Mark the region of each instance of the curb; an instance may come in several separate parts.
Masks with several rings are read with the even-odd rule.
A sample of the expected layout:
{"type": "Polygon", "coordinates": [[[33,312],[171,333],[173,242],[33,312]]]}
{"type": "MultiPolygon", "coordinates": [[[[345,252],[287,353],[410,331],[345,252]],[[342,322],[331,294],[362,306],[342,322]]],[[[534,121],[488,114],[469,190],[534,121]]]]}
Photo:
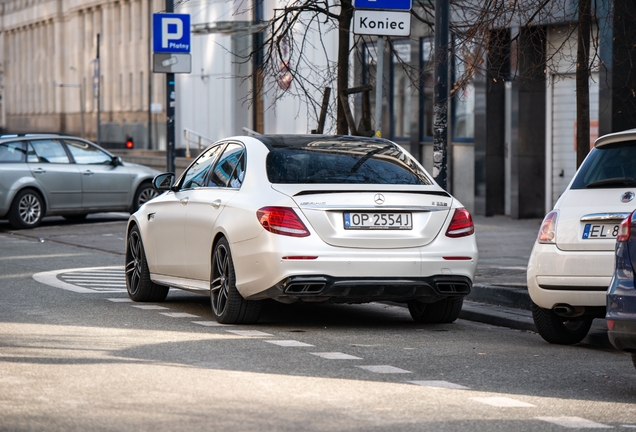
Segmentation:
{"type": "Polygon", "coordinates": [[[510,287],[487,284],[474,284],[469,295],[466,298],[466,300],[503,306],[530,311],[531,309],[531,302],[527,288],[523,287],[510,287]]]}

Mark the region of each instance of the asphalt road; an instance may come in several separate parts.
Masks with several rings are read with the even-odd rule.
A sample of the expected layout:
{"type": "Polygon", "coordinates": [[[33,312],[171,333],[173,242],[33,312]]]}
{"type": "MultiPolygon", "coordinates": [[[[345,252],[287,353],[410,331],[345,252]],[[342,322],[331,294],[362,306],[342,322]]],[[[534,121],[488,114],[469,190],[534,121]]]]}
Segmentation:
{"type": "Polygon", "coordinates": [[[269,305],[258,326],[218,326],[212,320],[208,298],[175,290],[160,304],[129,303],[122,283],[125,214],[92,215],[85,223],[73,224],[54,217],[36,230],[16,232],[0,221],[0,431],[134,430],[279,431],[451,431],[536,430],[557,431],[590,427],[636,428],[636,373],[627,354],[582,345],[570,347],[549,345],[533,333],[461,320],[449,325],[414,324],[406,309],[384,304],[354,305],[269,305]]]}

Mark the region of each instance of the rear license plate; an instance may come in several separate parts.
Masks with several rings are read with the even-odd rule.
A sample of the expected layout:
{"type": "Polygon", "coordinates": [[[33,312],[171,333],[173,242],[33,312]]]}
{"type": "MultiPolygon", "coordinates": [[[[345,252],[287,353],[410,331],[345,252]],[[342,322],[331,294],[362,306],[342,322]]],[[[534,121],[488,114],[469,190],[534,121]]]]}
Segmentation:
{"type": "Polygon", "coordinates": [[[586,224],[582,235],[582,239],[613,239],[617,237],[619,230],[619,224],[586,224]]]}
{"type": "Polygon", "coordinates": [[[412,230],[412,217],[411,213],[396,213],[392,212],[388,213],[364,213],[344,212],[344,229],[362,229],[385,230],[412,230]]]}

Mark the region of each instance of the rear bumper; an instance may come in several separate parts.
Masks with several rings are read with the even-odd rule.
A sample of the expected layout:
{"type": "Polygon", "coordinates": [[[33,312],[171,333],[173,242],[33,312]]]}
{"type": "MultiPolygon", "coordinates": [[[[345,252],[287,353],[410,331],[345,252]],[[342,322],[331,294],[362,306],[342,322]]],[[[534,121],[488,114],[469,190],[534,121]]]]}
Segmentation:
{"type": "Polygon", "coordinates": [[[386,278],[347,278],[322,275],[296,276],[286,278],[268,290],[248,298],[254,300],[269,298],[311,301],[325,301],[341,303],[364,303],[372,301],[399,301],[403,302],[416,299],[425,299],[432,301],[447,297],[461,297],[469,294],[473,283],[468,277],[460,276],[438,275],[427,277],[386,278]]]}
{"type": "Polygon", "coordinates": [[[607,289],[610,284],[614,265],[614,253],[606,251],[596,251],[592,252],[580,251],[561,251],[554,245],[535,243],[528,265],[527,278],[528,289],[532,301],[539,306],[546,309],[551,309],[558,304],[567,304],[573,306],[604,306],[606,302],[606,295],[607,289]]]}
{"type": "Polygon", "coordinates": [[[636,321],[620,320],[615,320],[613,330],[607,332],[610,341],[617,349],[632,352],[636,352],[636,321]]]}

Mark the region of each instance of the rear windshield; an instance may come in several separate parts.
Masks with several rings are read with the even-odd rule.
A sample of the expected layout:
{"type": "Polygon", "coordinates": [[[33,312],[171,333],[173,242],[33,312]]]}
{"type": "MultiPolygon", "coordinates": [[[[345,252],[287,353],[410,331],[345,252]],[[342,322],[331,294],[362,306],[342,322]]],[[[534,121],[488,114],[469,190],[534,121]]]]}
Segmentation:
{"type": "Polygon", "coordinates": [[[340,184],[357,184],[361,183],[376,184],[432,185],[431,181],[426,174],[410,157],[394,144],[386,142],[379,143],[342,141],[315,141],[303,146],[275,147],[269,153],[266,161],[268,178],[271,183],[286,184],[340,184]]]}
{"type": "Polygon", "coordinates": [[[627,186],[636,186],[636,141],[626,141],[593,149],[577,173],[572,185],[571,189],[600,188],[619,188],[627,186]]]}

